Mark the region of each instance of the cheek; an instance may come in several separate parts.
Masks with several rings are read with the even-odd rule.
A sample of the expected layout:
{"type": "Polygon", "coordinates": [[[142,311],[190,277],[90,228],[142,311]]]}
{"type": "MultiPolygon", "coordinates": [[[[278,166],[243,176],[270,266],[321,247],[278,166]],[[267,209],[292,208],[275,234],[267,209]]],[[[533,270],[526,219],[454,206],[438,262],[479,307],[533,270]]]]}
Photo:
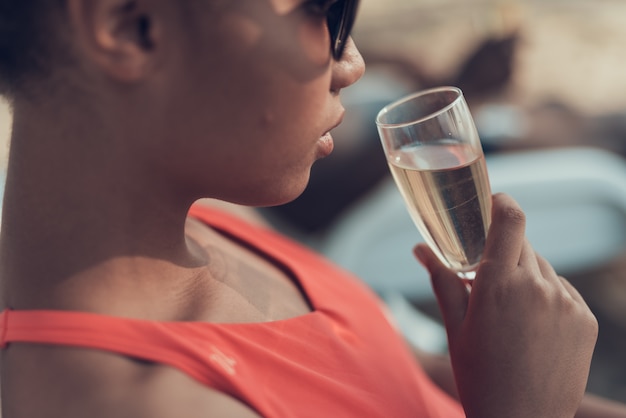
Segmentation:
{"type": "MultiPolygon", "coordinates": [[[[234,164],[253,164],[257,169],[270,170],[269,164],[304,164],[313,145],[317,141],[331,118],[325,114],[329,105],[331,76],[329,37],[325,24],[302,24],[290,35],[291,42],[279,48],[274,44],[268,43],[268,33],[245,19],[233,21],[243,30],[227,41],[230,48],[221,49],[216,45],[199,45],[187,54],[188,61],[180,64],[180,80],[173,94],[179,97],[172,106],[184,115],[185,122],[178,125],[189,139],[196,138],[208,148],[215,147],[212,151],[225,153],[234,164]]],[[[282,167],[274,166],[279,171],[282,167]]]]}
{"type": "Polygon", "coordinates": [[[302,24],[298,31],[298,39],[304,54],[304,59],[316,66],[322,66],[329,63],[330,59],[330,35],[326,26],[327,25],[311,24],[302,24]]]}
{"type": "Polygon", "coordinates": [[[331,97],[329,91],[329,76],[325,75],[317,79],[302,84],[283,82],[272,91],[279,92],[266,102],[261,116],[261,122],[264,129],[275,134],[279,139],[282,135],[286,147],[297,147],[318,139],[328,127],[323,125],[329,123],[331,117],[327,113],[329,109],[329,101],[331,97]]]}

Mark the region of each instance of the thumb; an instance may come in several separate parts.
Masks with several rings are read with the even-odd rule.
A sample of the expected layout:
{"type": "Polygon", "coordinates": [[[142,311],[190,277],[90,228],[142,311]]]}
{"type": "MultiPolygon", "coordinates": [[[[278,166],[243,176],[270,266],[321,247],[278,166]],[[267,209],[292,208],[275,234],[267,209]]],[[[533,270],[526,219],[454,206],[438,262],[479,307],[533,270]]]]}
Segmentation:
{"type": "Polygon", "coordinates": [[[469,297],[468,289],[456,273],[444,266],[441,262],[428,246],[424,244],[419,244],[414,249],[414,254],[420,262],[430,273],[433,290],[437,298],[447,331],[449,335],[456,335],[461,326],[466,313],[469,297]]]}

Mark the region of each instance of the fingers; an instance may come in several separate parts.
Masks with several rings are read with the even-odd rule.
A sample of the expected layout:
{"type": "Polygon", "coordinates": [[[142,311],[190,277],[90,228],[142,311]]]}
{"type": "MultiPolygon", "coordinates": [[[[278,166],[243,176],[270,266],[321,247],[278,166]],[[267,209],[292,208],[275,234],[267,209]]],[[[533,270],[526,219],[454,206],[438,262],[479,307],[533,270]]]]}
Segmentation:
{"type": "Polygon", "coordinates": [[[497,194],[493,196],[492,220],[484,251],[483,261],[501,265],[509,271],[519,265],[521,259],[529,261],[531,256],[529,248],[525,238],[525,229],[526,219],[524,213],[516,202],[509,196],[502,194],[497,194]]]}
{"type": "Polygon", "coordinates": [[[467,309],[469,294],[466,286],[454,272],[443,265],[433,252],[424,244],[420,244],[414,248],[414,254],[430,273],[433,290],[437,298],[440,309],[449,335],[455,335],[463,320],[467,309]]]}
{"type": "Polygon", "coordinates": [[[586,304],[582,296],[578,291],[568,280],[561,276],[557,274],[552,265],[544,258],[540,254],[535,254],[535,258],[540,269],[542,276],[545,280],[553,282],[557,286],[558,286],[571,297],[574,301],[581,303],[586,304]]]}
{"type": "Polygon", "coordinates": [[[586,305],[586,303],[584,299],[580,293],[578,291],[568,280],[561,276],[557,276],[560,282],[563,287],[569,294],[572,298],[574,300],[578,302],[586,305]]]}
{"type": "Polygon", "coordinates": [[[545,278],[554,278],[558,277],[558,275],[551,264],[544,258],[540,255],[534,252],[534,257],[542,275],[545,278]]]}
{"type": "MultiPolygon", "coordinates": [[[[527,280],[531,277],[544,280],[551,283],[570,295],[574,300],[582,302],[582,297],[571,284],[557,274],[551,264],[541,256],[536,253],[525,236],[525,229],[526,219],[524,213],[515,200],[504,194],[495,194],[493,199],[492,222],[483,257],[483,261],[497,267],[501,272],[512,272],[519,267],[532,274],[528,276],[520,276],[527,280]]],[[[516,277],[513,275],[501,276],[502,277],[516,277]]]]}
{"type": "Polygon", "coordinates": [[[540,255],[536,253],[525,236],[525,215],[517,203],[510,197],[504,194],[495,194],[493,199],[492,222],[483,257],[484,261],[489,261],[491,265],[498,265],[510,271],[517,267],[521,267],[530,272],[536,272],[531,276],[525,276],[527,281],[530,277],[544,280],[559,288],[577,302],[585,303],[579,292],[564,278],[558,275],[550,263],[540,255]]]}
{"type": "Polygon", "coordinates": [[[527,238],[524,238],[524,241],[522,245],[522,249],[517,266],[522,266],[538,273],[541,271],[540,267],[538,264],[537,254],[530,243],[527,238]]]}

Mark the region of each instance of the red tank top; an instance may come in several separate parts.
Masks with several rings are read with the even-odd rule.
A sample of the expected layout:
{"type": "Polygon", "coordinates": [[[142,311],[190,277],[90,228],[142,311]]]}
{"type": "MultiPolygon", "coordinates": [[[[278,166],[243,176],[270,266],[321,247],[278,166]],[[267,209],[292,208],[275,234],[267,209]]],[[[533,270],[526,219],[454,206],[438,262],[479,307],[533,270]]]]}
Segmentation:
{"type": "Polygon", "coordinates": [[[20,311],[6,310],[0,314],[0,332],[2,348],[11,342],[54,344],[98,349],[175,367],[207,386],[239,399],[266,417],[382,417],[464,417],[461,406],[435,387],[416,364],[409,350],[385,316],[375,296],[348,274],[338,269],[316,254],[269,230],[247,224],[225,213],[193,206],[190,215],[225,233],[244,241],[288,269],[301,285],[313,307],[312,313],[291,319],[261,323],[227,324],[196,322],[162,322],[114,317],[92,313],[57,311],[20,311]]]}

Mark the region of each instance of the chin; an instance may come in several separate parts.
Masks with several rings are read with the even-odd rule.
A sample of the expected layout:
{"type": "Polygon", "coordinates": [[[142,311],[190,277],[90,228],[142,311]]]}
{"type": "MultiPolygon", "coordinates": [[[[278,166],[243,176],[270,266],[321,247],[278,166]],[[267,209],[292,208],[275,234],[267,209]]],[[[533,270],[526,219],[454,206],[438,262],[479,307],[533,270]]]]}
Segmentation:
{"type": "Polygon", "coordinates": [[[298,198],[303,193],[307,186],[309,181],[309,174],[299,181],[293,181],[293,179],[285,184],[281,184],[276,181],[276,186],[268,190],[263,190],[259,189],[254,193],[247,195],[253,199],[250,199],[246,204],[250,206],[263,207],[267,207],[278,206],[289,203],[298,198]]]}
{"type": "Polygon", "coordinates": [[[303,188],[293,192],[288,193],[284,193],[279,195],[272,196],[265,200],[251,206],[262,207],[272,207],[290,203],[299,197],[303,193],[305,188],[303,188]]]}
{"type": "Polygon", "coordinates": [[[310,177],[310,167],[309,169],[293,170],[286,170],[272,176],[266,176],[258,177],[253,181],[249,181],[250,177],[234,183],[224,184],[221,190],[204,190],[202,195],[197,198],[212,198],[240,205],[255,207],[267,207],[278,206],[289,203],[298,198],[308,186],[310,177]]]}

